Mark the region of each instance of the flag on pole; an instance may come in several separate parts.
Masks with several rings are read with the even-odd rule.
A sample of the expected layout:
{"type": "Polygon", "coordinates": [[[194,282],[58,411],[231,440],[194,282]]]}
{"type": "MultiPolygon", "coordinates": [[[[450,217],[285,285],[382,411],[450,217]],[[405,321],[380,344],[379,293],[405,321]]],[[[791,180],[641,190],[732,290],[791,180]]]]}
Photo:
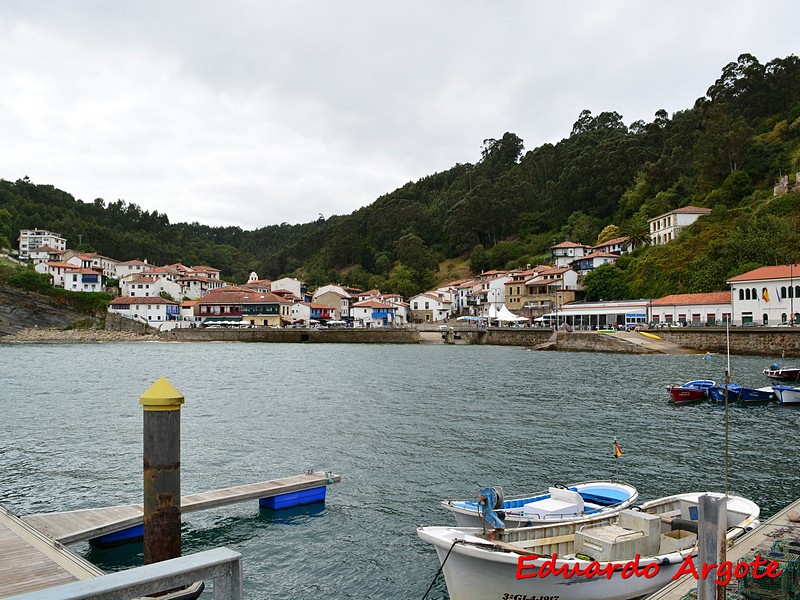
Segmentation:
{"type": "Polygon", "coordinates": [[[769,296],[768,291],[766,287],[765,286],[762,290],[762,299],[766,302],[768,303],[769,301],[769,296]]]}
{"type": "Polygon", "coordinates": [[[616,440],[615,438],[614,441],[614,453],[615,459],[619,459],[622,454],[622,451],[619,445],[616,440]]]}

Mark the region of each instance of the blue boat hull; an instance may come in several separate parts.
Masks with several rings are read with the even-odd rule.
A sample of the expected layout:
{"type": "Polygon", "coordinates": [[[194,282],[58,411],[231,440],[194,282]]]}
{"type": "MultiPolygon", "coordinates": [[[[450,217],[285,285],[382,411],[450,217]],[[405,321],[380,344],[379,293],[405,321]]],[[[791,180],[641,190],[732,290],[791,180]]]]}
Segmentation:
{"type": "Polygon", "coordinates": [[[750,388],[742,387],[740,395],[740,402],[744,404],[753,404],[773,402],[778,401],[777,396],[772,388],[750,388]]]}
{"type": "MultiPolygon", "coordinates": [[[[713,386],[708,389],[708,393],[709,399],[715,402],[725,402],[725,398],[726,386],[724,385],[713,386]]],[[[729,403],[738,401],[740,398],[742,386],[734,384],[729,384],[727,387],[727,398],[729,403]]]]}

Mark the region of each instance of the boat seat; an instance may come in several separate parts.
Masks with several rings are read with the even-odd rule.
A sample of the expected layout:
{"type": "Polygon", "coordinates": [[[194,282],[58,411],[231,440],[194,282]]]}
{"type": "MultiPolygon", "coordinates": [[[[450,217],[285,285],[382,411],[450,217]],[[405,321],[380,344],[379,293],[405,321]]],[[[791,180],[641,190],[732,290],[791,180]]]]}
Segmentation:
{"type": "Polygon", "coordinates": [[[659,515],[663,524],[671,525],[673,519],[681,517],[681,509],[676,509],[676,510],[665,512],[659,515]]]}
{"type": "Polygon", "coordinates": [[[535,517],[542,519],[559,516],[576,515],[584,512],[584,501],[578,492],[564,489],[551,487],[549,490],[550,497],[527,503],[523,507],[523,511],[526,516],[535,517]]]}

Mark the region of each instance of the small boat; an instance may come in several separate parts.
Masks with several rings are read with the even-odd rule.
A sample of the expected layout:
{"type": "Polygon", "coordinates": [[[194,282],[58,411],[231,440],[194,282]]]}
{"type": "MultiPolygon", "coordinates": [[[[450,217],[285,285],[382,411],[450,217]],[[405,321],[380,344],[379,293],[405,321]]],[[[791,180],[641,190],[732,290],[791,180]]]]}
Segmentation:
{"type": "Polygon", "coordinates": [[[778,363],[774,363],[763,370],[763,374],[767,377],[771,379],[783,381],[796,381],[800,380],[800,367],[781,367],[778,363]]]}
{"type": "MultiPolygon", "coordinates": [[[[419,527],[416,532],[421,539],[435,546],[451,600],[483,600],[489,598],[557,598],[561,600],[627,600],[651,594],[671,581],[686,559],[697,552],[697,530],[700,498],[705,492],[669,496],[643,504],[639,510],[628,509],[601,521],[587,521],[485,531],[481,528],[435,527],[419,527]],[[631,576],[631,568],[648,576],[631,576]]],[[[750,500],[735,496],[727,496],[727,541],[735,539],[758,525],[759,507],[750,500]]],[[[709,493],[716,498],[725,498],[722,494],[709,493]]]]}
{"type": "Polygon", "coordinates": [[[708,394],[708,389],[716,385],[715,381],[707,380],[693,380],[680,385],[673,385],[666,387],[674,404],[683,404],[701,401],[707,398],[708,394]]]}
{"type": "Polygon", "coordinates": [[[742,387],[740,391],[739,402],[746,405],[765,403],[777,401],[777,395],[771,386],[765,386],[767,387],[757,388],[742,387]]]}
{"type": "Polygon", "coordinates": [[[782,405],[791,405],[800,404],[800,388],[786,385],[773,385],[772,387],[777,397],[777,401],[782,405]]]}
{"type": "MultiPolygon", "coordinates": [[[[638,491],[632,486],[621,482],[603,481],[592,481],[553,487],[533,495],[505,500],[500,492],[499,504],[494,508],[500,513],[499,518],[509,527],[516,527],[576,520],[584,520],[588,517],[601,517],[613,515],[633,504],[638,499],[638,491]]],[[[480,527],[483,522],[483,509],[480,501],[468,501],[446,500],[441,503],[443,507],[452,512],[458,525],[464,527],[480,527]]],[[[493,490],[502,490],[496,486],[493,490]]]]}
{"type": "Polygon", "coordinates": [[[741,385],[733,384],[724,384],[712,386],[708,389],[708,396],[710,400],[720,403],[725,402],[725,395],[727,389],[727,399],[729,403],[735,402],[739,399],[742,387],[741,385]]]}

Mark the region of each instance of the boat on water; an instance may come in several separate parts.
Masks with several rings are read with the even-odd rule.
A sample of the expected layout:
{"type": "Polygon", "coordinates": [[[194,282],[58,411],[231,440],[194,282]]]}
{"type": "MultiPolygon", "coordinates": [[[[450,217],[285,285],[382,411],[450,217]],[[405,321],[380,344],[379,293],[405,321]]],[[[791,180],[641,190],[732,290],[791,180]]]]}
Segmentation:
{"type": "Polygon", "coordinates": [[[727,400],[729,403],[733,403],[739,400],[740,394],[742,389],[741,385],[729,383],[731,384],[727,384],[715,385],[708,388],[708,398],[713,401],[720,403],[725,402],[727,390],[727,400]]]}
{"type": "MultiPolygon", "coordinates": [[[[505,499],[500,496],[498,506],[494,508],[500,513],[499,517],[507,527],[518,527],[575,520],[585,520],[587,516],[599,518],[612,515],[632,505],[638,499],[638,491],[629,484],[613,481],[589,481],[551,487],[547,490],[529,496],[505,499]]],[[[453,500],[442,500],[442,506],[453,513],[457,524],[462,527],[480,527],[483,522],[483,505],[479,498],[475,501],[453,500]]],[[[503,490],[496,486],[494,490],[503,490]]]]}
{"type": "Polygon", "coordinates": [[[716,382],[709,380],[693,380],[680,385],[671,385],[666,388],[669,393],[672,400],[675,404],[683,404],[702,401],[708,397],[708,389],[716,385],[716,382]]]}
{"type": "Polygon", "coordinates": [[[767,387],[756,388],[742,387],[740,392],[739,403],[747,405],[768,403],[778,401],[777,396],[772,386],[765,386],[767,387]]]}
{"type": "MultiPolygon", "coordinates": [[[[705,492],[668,496],[596,521],[586,520],[519,528],[486,530],[482,528],[447,527],[418,527],[417,532],[421,539],[434,545],[441,565],[451,600],[476,600],[518,598],[557,598],[561,600],[626,600],[650,594],[670,582],[686,558],[696,554],[699,499],[705,492]],[[626,575],[622,574],[625,567],[635,564],[639,572],[646,569],[647,576],[631,576],[630,566],[626,575]]],[[[735,496],[727,496],[727,541],[732,540],[758,525],[759,507],[750,500],[735,496]]],[[[722,499],[722,494],[711,494],[722,499]]]]}
{"type": "Polygon", "coordinates": [[[772,387],[777,397],[777,401],[782,405],[800,405],[800,388],[787,385],[773,385],[772,387]]]}
{"type": "Polygon", "coordinates": [[[778,363],[774,363],[763,370],[763,374],[770,379],[782,381],[796,381],[800,380],[800,367],[781,367],[778,363]]]}

